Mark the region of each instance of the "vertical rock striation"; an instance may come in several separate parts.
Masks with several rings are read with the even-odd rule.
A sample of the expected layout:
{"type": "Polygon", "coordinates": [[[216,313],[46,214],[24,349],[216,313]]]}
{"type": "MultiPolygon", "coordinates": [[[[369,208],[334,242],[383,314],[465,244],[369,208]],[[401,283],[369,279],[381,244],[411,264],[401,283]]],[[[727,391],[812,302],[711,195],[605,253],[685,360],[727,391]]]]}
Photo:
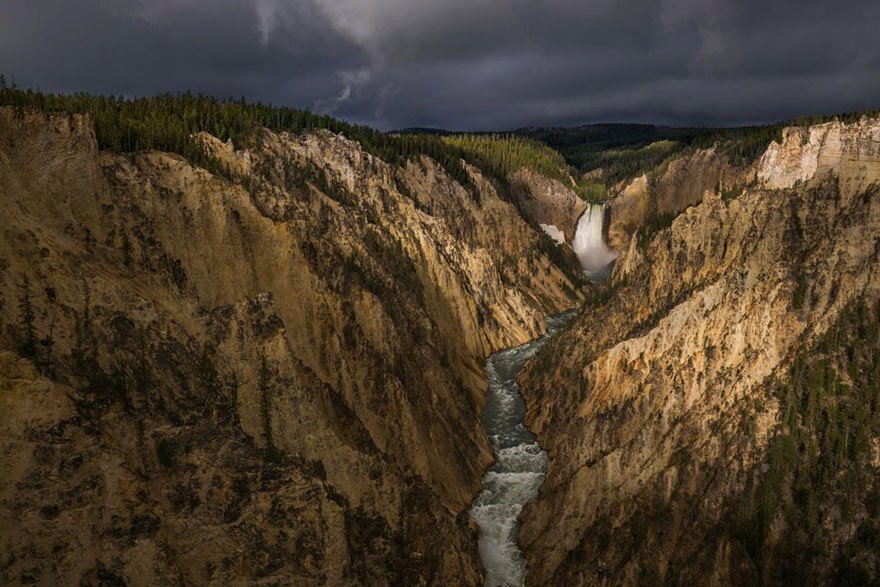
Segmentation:
{"type": "Polygon", "coordinates": [[[548,244],[476,169],[471,170],[475,187],[467,191],[427,157],[398,168],[364,152],[358,143],[322,130],[298,135],[258,131],[242,146],[200,137],[217,169],[213,174],[174,154],[152,151],[118,155],[98,150],[90,118],[0,108],[0,378],[0,451],[5,473],[0,485],[0,576],[6,582],[102,584],[119,580],[141,584],[261,582],[283,584],[480,584],[475,530],[466,512],[492,456],[479,420],[485,384],[481,368],[487,354],[540,335],[545,315],[572,306],[579,297],[576,271],[570,277],[547,257],[548,244]],[[21,311],[25,301],[33,308],[30,321],[21,311]]]}
{"type": "Polygon", "coordinates": [[[632,239],[617,266],[607,295],[593,296],[568,330],[549,342],[523,372],[519,383],[528,404],[528,422],[550,457],[547,476],[538,499],[527,508],[520,540],[529,561],[528,580],[537,585],[654,584],[746,584],[794,581],[827,582],[855,576],[876,580],[880,568],[870,545],[880,523],[873,498],[878,492],[877,446],[876,405],[853,394],[873,380],[869,373],[850,368],[865,348],[871,348],[877,318],[862,310],[862,337],[845,337],[855,308],[874,308],[880,291],[880,201],[877,183],[880,120],[864,120],[855,124],[836,123],[786,131],[783,144],[772,144],[756,167],[759,184],[727,198],[712,189],[645,244],[632,239]],[[829,427],[791,413],[800,409],[781,390],[813,385],[800,380],[806,364],[822,360],[825,380],[849,383],[818,383],[824,422],[852,406],[854,420],[829,427]],[[799,492],[797,474],[815,475],[822,452],[838,454],[839,472],[805,484],[815,492],[808,498],[799,492]],[[855,430],[866,436],[854,445],[843,440],[855,430]]]}

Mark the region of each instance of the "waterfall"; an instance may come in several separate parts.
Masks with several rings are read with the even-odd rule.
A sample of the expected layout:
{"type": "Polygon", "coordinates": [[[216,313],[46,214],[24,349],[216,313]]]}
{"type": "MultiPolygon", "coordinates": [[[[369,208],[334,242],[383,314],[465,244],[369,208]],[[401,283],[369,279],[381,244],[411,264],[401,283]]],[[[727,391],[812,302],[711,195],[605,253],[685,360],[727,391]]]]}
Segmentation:
{"type": "Polygon", "coordinates": [[[582,266],[591,279],[600,279],[606,275],[610,269],[610,265],[617,257],[617,253],[607,246],[603,237],[603,231],[605,204],[588,204],[586,209],[578,221],[572,247],[582,266]]]}

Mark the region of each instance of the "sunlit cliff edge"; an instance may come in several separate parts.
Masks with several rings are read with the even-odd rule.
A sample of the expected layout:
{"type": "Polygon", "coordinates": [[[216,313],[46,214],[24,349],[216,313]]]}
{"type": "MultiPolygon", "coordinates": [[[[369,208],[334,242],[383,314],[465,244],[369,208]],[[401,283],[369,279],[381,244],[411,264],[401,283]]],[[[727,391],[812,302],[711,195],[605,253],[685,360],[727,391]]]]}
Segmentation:
{"type": "Polygon", "coordinates": [[[878,297],[880,286],[880,120],[867,118],[851,124],[839,122],[787,129],[752,166],[734,169],[713,151],[701,151],[674,162],[657,178],[638,178],[610,203],[609,236],[622,253],[605,294],[590,298],[571,329],[548,343],[519,379],[530,410],[527,420],[549,454],[548,476],[537,500],[527,507],[520,540],[529,561],[528,580],[537,585],[854,583],[876,581],[880,572],[877,547],[880,530],[880,425],[878,421],[878,297]],[[675,220],[645,238],[643,222],[659,208],[675,220]],[[669,191],[680,177],[689,177],[687,190],[669,191]]]}

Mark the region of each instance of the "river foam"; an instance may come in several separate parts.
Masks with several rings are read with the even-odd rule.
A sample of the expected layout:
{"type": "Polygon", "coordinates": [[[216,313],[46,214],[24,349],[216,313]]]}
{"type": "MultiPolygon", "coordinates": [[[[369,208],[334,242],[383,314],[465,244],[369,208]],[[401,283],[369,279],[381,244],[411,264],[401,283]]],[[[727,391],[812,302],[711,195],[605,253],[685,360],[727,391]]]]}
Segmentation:
{"type": "Polygon", "coordinates": [[[544,479],[547,457],[534,436],[523,424],[525,405],[516,383],[516,376],[528,360],[533,357],[545,340],[564,325],[574,313],[570,312],[548,319],[548,335],[524,345],[493,354],[487,362],[486,371],[489,382],[487,401],[483,414],[483,424],[496,452],[496,462],[484,475],[482,489],[472,505],[470,513],[480,529],[479,550],[486,573],[486,586],[522,586],[525,574],[525,560],[517,544],[519,528],[518,517],[524,505],[535,498],[544,479]]]}

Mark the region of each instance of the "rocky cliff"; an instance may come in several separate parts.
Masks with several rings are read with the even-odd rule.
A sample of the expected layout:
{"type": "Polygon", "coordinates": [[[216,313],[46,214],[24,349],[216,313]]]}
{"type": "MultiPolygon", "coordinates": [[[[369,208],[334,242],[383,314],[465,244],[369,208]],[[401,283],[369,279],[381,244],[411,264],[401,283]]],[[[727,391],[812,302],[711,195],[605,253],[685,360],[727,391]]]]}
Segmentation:
{"type": "Polygon", "coordinates": [[[755,170],[749,167],[737,167],[731,164],[727,155],[716,147],[708,149],[702,149],[674,158],[649,174],[642,174],[624,185],[607,203],[609,222],[607,234],[609,244],[618,251],[624,251],[628,248],[630,239],[637,230],[649,228],[646,224],[656,223],[659,219],[676,215],[689,206],[699,203],[706,191],[722,192],[744,187],[754,178],[755,170]]]}
{"type": "Polygon", "coordinates": [[[158,151],[116,154],[98,150],[90,117],[0,108],[0,336],[0,441],[4,474],[0,487],[0,575],[5,583],[157,584],[478,584],[482,580],[474,530],[465,512],[492,457],[479,417],[485,383],[481,368],[489,352],[528,340],[543,331],[543,316],[573,306],[580,296],[577,271],[565,271],[551,261],[552,243],[533,229],[476,168],[469,169],[474,184],[466,189],[426,156],[397,167],[366,153],[358,143],[323,130],[298,134],[255,131],[244,144],[223,143],[206,134],[200,137],[213,173],[177,155],[158,151]]]}
{"type": "Polygon", "coordinates": [[[578,220],[588,205],[570,188],[564,185],[557,179],[549,178],[528,169],[523,169],[513,175],[513,190],[518,207],[526,219],[537,225],[555,226],[562,234],[566,242],[571,243],[574,238],[578,220]]]}
{"type": "Polygon", "coordinates": [[[837,121],[806,127],[791,127],[784,130],[782,143],[772,143],[758,163],[757,178],[766,186],[772,188],[787,188],[831,174],[840,178],[840,189],[847,194],[863,192],[880,179],[880,127],[875,119],[865,117],[856,123],[846,124],[837,121]]]}
{"type": "Polygon", "coordinates": [[[520,540],[529,561],[529,581],[542,585],[654,584],[869,583],[880,577],[880,394],[877,383],[877,299],[880,292],[880,192],[875,182],[880,172],[880,120],[866,119],[854,124],[834,123],[786,131],[782,144],[772,143],[754,170],[759,184],[729,193],[702,189],[695,203],[646,241],[619,239],[627,246],[608,286],[592,295],[570,329],[549,342],[520,377],[530,424],[549,456],[549,469],[538,499],[526,510],[520,540]]]}

